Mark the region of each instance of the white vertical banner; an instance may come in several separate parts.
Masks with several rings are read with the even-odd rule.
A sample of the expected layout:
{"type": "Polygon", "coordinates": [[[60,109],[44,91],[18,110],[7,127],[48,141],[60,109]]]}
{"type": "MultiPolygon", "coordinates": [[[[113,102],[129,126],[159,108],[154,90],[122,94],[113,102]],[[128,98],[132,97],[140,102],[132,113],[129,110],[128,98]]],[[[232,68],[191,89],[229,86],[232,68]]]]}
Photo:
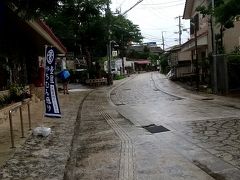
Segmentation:
{"type": "Polygon", "coordinates": [[[61,117],[61,113],[60,109],[59,104],[56,87],[55,76],[55,66],[56,52],[55,48],[51,47],[46,47],[45,52],[45,61],[46,59],[45,68],[45,110],[45,116],[52,117],[61,117]]]}

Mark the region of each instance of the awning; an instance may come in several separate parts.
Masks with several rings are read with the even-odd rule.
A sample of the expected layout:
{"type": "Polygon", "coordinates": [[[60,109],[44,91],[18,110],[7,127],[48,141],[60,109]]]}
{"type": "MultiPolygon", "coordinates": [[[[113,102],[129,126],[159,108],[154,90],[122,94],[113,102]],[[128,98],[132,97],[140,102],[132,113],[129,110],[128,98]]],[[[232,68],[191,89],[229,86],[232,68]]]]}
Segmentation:
{"type": "Polygon", "coordinates": [[[143,61],[134,61],[135,64],[150,64],[150,61],[146,60],[141,60],[143,61]]]}

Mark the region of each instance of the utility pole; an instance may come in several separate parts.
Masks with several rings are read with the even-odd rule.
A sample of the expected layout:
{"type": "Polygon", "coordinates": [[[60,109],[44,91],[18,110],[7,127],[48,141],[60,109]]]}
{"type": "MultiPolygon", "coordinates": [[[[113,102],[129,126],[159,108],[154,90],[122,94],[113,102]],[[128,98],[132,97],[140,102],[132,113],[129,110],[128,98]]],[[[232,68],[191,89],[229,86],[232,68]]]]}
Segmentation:
{"type": "MultiPolygon", "coordinates": [[[[215,36],[215,20],[213,16],[213,13],[211,16],[211,25],[212,41],[212,48],[213,64],[213,90],[215,94],[218,93],[218,89],[217,74],[217,66],[216,51],[215,36]]],[[[212,0],[212,11],[214,14],[215,5],[214,0],[212,0]]]]}
{"type": "MultiPolygon", "coordinates": [[[[140,0],[131,7],[123,13],[121,15],[123,16],[128,13],[128,12],[134,8],[144,0],[140,0]]],[[[124,58],[123,54],[122,55],[122,75],[125,76],[125,71],[124,58]]],[[[122,49],[122,53],[124,52],[124,42],[122,42],[122,45],[123,46],[122,49]]],[[[122,41],[124,40],[123,35],[122,36],[122,41]]]]}
{"type": "Polygon", "coordinates": [[[182,31],[182,27],[181,20],[182,16],[179,16],[175,18],[178,19],[178,23],[179,31],[178,30],[179,38],[179,45],[181,45],[181,41],[182,31]]]}
{"type": "Polygon", "coordinates": [[[164,33],[162,30],[162,39],[163,51],[165,51],[165,42],[163,33],[164,33]]]}
{"type": "Polygon", "coordinates": [[[108,85],[111,85],[112,83],[111,65],[111,44],[110,29],[110,7],[109,3],[110,5],[110,0],[108,0],[107,4],[106,15],[107,20],[108,24],[107,23],[108,33],[108,42],[107,47],[108,63],[108,74],[107,79],[108,85]]]}

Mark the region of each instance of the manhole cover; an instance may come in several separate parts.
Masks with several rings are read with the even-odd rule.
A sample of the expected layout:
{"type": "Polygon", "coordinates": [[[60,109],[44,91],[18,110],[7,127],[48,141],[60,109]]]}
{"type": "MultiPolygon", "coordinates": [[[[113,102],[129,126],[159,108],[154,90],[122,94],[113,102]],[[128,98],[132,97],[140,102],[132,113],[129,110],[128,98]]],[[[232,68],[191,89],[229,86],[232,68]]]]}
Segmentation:
{"type": "Polygon", "coordinates": [[[169,129],[165,128],[166,127],[159,125],[161,126],[158,126],[154,124],[151,124],[147,126],[141,126],[147,130],[151,133],[158,133],[162,132],[171,131],[169,129]]]}

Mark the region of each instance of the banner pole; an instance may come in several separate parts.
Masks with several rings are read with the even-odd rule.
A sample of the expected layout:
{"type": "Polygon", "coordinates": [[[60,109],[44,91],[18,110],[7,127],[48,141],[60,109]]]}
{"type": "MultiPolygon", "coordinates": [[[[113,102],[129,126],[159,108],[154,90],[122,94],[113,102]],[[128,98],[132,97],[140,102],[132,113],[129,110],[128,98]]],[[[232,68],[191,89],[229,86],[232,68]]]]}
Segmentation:
{"type": "Polygon", "coordinates": [[[44,120],[45,114],[44,116],[45,112],[45,107],[46,109],[45,104],[45,80],[46,66],[46,54],[48,45],[45,45],[45,50],[43,64],[44,71],[44,75],[43,79],[44,79],[43,86],[43,90],[42,94],[43,92],[42,96],[43,94],[43,99],[42,104],[43,102],[42,107],[42,115],[41,122],[40,126],[43,127],[44,120]]]}

